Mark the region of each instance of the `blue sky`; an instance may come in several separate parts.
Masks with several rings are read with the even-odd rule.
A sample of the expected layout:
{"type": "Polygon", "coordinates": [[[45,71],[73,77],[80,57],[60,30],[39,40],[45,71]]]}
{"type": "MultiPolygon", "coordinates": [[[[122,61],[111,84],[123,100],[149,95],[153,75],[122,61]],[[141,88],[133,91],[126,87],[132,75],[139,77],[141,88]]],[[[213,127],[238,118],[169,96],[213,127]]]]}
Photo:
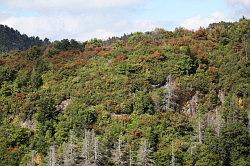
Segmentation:
{"type": "Polygon", "coordinates": [[[212,22],[227,21],[236,21],[244,15],[249,19],[250,13],[250,0],[69,0],[0,0],[0,24],[8,25],[18,30],[31,36],[38,36],[42,38],[48,37],[52,40],[59,40],[65,38],[73,38],[81,41],[96,37],[104,39],[111,36],[118,36],[127,33],[138,31],[148,31],[158,27],[164,28],[168,30],[172,30],[176,27],[182,26],[188,29],[198,29],[200,26],[205,27],[212,22]]]}

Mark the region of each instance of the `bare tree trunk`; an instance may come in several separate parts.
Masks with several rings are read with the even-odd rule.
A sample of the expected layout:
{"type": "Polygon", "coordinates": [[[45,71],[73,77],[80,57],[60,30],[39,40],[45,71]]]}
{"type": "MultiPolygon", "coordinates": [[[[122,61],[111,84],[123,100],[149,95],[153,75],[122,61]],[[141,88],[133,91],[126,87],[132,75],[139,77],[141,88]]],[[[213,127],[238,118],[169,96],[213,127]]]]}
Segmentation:
{"type": "Polygon", "coordinates": [[[114,163],[120,166],[120,165],[124,165],[123,156],[122,146],[122,142],[120,138],[119,137],[118,142],[116,146],[114,151],[113,152],[113,159],[114,163]]]}
{"type": "Polygon", "coordinates": [[[140,166],[152,166],[154,162],[151,155],[152,151],[151,150],[148,146],[148,144],[146,140],[144,140],[140,143],[142,144],[140,145],[137,157],[137,165],[140,166]]]}
{"type": "Polygon", "coordinates": [[[56,166],[57,159],[56,158],[56,151],[55,153],[56,149],[55,151],[55,145],[52,145],[49,149],[49,161],[48,165],[51,166],[56,166]]]}
{"type": "Polygon", "coordinates": [[[132,151],[130,146],[129,151],[129,166],[132,166],[133,162],[132,151]]]}
{"type": "Polygon", "coordinates": [[[174,145],[172,141],[171,150],[172,155],[171,160],[171,165],[174,166],[175,166],[175,158],[174,149],[174,145]]]}
{"type": "Polygon", "coordinates": [[[165,99],[165,109],[168,110],[170,108],[172,95],[172,77],[170,74],[167,78],[167,81],[164,87],[165,87],[166,92],[164,97],[165,99]]]}
{"type": "Polygon", "coordinates": [[[99,151],[98,146],[98,142],[96,138],[94,138],[94,163],[98,164],[96,163],[98,163],[99,151]]]}
{"type": "Polygon", "coordinates": [[[35,166],[36,165],[35,162],[35,158],[36,152],[37,151],[33,150],[32,150],[31,154],[32,152],[31,156],[31,160],[29,166],[35,166]]]}
{"type": "Polygon", "coordinates": [[[82,164],[85,165],[89,165],[90,163],[90,141],[91,143],[90,138],[90,132],[85,129],[84,132],[84,138],[83,142],[82,151],[81,158],[82,156],[83,160],[82,164]]]}
{"type": "Polygon", "coordinates": [[[203,140],[202,135],[202,125],[199,117],[198,126],[198,138],[200,143],[202,143],[202,138],[203,140]]]}
{"type": "Polygon", "coordinates": [[[66,149],[64,155],[64,165],[67,166],[73,166],[75,164],[75,160],[74,145],[73,141],[74,139],[74,134],[72,130],[70,133],[70,136],[69,143],[66,144],[66,149]]]}

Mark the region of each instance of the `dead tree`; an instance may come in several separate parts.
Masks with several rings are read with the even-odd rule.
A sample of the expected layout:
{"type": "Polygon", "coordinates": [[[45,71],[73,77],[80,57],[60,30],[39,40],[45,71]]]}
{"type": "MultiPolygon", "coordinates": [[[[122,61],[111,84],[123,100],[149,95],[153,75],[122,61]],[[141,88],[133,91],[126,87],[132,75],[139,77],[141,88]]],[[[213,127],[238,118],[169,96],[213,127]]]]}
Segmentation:
{"type": "Polygon", "coordinates": [[[74,132],[72,131],[71,130],[70,135],[69,141],[66,145],[64,153],[64,165],[67,166],[73,166],[75,164],[75,160],[76,156],[74,149],[75,148],[74,141],[74,132]]]}
{"type": "Polygon", "coordinates": [[[48,159],[48,166],[57,166],[57,162],[56,153],[55,145],[52,145],[49,149],[49,151],[48,156],[49,154],[48,159]]]}
{"type": "Polygon", "coordinates": [[[32,150],[31,154],[31,158],[29,164],[28,162],[28,166],[35,166],[36,164],[35,163],[35,159],[36,151],[34,150],[32,150]]]}
{"type": "Polygon", "coordinates": [[[123,165],[127,162],[124,161],[124,152],[122,148],[122,142],[120,138],[119,137],[118,142],[116,146],[114,151],[113,152],[113,157],[112,159],[116,165],[122,166],[123,165]]]}
{"type": "Polygon", "coordinates": [[[150,149],[146,140],[143,140],[141,143],[141,144],[138,151],[137,158],[137,165],[140,166],[153,166],[154,163],[152,155],[152,150],[150,149]]]}
{"type": "Polygon", "coordinates": [[[175,166],[175,160],[174,147],[174,143],[172,141],[171,150],[171,165],[174,166],[175,166]]]}

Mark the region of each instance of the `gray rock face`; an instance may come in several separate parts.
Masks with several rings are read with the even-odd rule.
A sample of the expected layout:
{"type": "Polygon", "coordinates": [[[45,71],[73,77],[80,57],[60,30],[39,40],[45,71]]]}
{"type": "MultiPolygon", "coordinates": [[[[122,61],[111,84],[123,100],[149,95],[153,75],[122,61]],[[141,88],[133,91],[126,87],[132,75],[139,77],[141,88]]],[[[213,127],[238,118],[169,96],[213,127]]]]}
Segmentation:
{"type": "Polygon", "coordinates": [[[70,104],[71,100],[72,99],[67,99],[63,100],[60,104],[56,106],[56,111],[58,111],[62,112],[66,110],[67,106],[70,104]]]}

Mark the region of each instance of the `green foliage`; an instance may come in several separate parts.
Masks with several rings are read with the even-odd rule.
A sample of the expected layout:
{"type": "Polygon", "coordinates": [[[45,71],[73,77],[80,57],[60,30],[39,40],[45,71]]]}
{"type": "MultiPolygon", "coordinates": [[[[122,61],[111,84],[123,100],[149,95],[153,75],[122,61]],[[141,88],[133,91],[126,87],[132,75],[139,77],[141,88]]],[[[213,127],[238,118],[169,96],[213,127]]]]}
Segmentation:
{"type": "Polygon", "coordinates": [[[30,80],[30,83],[31,87],[36,89],[42,85],[43,83],[41,75],[42,74],[38,72],[40,71],[36,71],[38,70],[33,69],[30,78],[31,76],[30,80]]]}
{"type": "Polygon", "coordinates": [[[41,48],[36,46],[32,47],[32,48],[28,50],[28,52],[27,56],[28,60],[32,61],[35,60],[39,59],[40,55],[41,57],[42,52],[41,48]]]}
{"type": "Polygon", "coordinates": [[[193,60],[190,56],[186,55],[185,55],[181,57],[177,64],[178,72],[178,73],[182,75],[191,74],[195,73],[195,65],[193,60]]]}
{"type": "Polygon", "coordinates": [[[75,161],[82,162],[83,140],[86,131],[94,131],[87,137],[91,156],[99,147],[102,165],[114,165],[114,149],[120,149],[116,147],[118,139],[122,140],[120,150],[123,154],[124,163],[130,163],[129,155],[133,163],[145,161],[137,156],[146,156],[141,151],[146,151],[150,156],[150,165],[154,161],[154,165],[217,165],[222,166],[249,165],[249,155],[250,151],[248,127],[249,123],[247,105],[249,101],[249,60],[246,47],[249,24],[249,19],[242,19],[234,23],[227,23],[223,22],[212,24],[206,29],[202,28],[196,31],[190,31],[179,27],[173,32],[157,29],[153,32],[137,33],[112,38],[106,41],[95,39],[81,43],[74,40],[65,39],[51,43],[47,41],[45,45],[32,47],[27,51],[19,52],[7,52],[0,55],[0,165],[26,165],[31,162],[32,152],[36,152],[35,158],[38,166],[45,164],[51,154],[49,148],[54,147],[58,163],[63,162],[65,146],[70,144],[76,156],[75,161]],[[165,109],[169,98],[175,110],[165,109]],[[141,140],[145,140],[148,144],[140,145],[141,140]],[[74,131],[74,136],[68,136],[74,131]],[[172,80],[168,79],[171,74],[172,80]]]}
{"type": "Polygon", "coordinates": [[[68,116],[71,125],[73,126],[71,127],[79,130],[81,130],[85,128],[95,122],[96,118],[96,114],[94,109],[92,108],[88,108],[79,102],[75,102],[70,105],[67,111],[66,116],[68,116]]]}
{"type": "Polygon", "coordinates": [[[150,96],[146,93],[142,91],[137,91],[139,92],[136,92],[134,107],[134,112],[138,114],[143,114],[147,113],[150,114],[154,114],[154,105],[152,100],[150,96]]]}
{"type": "Polygon", "coordinates": [[[85,45],[80,43],[81,42],[75,41],[77,40],[72,39],[69,41],[68,39],[64,39],[60,41],[56,41],[53,43],[54,47],[55,50],[51,50],[53,51],[49,53],[54,54],[58,52],[58,51],[62,51],[77,50],[84,50],[85,45]]]}
{"type": "Polygon", "coordinates": [[[15,79],[16,75],[16,71],[10,68],[5,67],[1,66],[0,67],[0,85],[5,81],[13,81],[15,79]]]}
{"type": "Polygon", "coordinates": [[[9,27],[8,26],[0,25],[0,53],[3,52],[14,50],[25,50],[35,45],[41,45],[49,42],[50,41],[46,40],[48,42],[44,42],[37,37],[28,37],[28,36],[24,34],[20,34],[20,32],[9,27]]]}
{"type": "Polygon", "coordinates": [[[148,39],[148,36],[145,34],[141,32],[135,32],[137,33],[133,33],[128,39],[128,43],[131,44],[137,44],[144,41],[148,39]]]}
{"type": "Polygon", "coordinates": [[[120,74],[128,75],[137,73],[140,68],[140,65],[136,64],[123,64],[119,65],[117,69],[117,73],[120,74]]]}

